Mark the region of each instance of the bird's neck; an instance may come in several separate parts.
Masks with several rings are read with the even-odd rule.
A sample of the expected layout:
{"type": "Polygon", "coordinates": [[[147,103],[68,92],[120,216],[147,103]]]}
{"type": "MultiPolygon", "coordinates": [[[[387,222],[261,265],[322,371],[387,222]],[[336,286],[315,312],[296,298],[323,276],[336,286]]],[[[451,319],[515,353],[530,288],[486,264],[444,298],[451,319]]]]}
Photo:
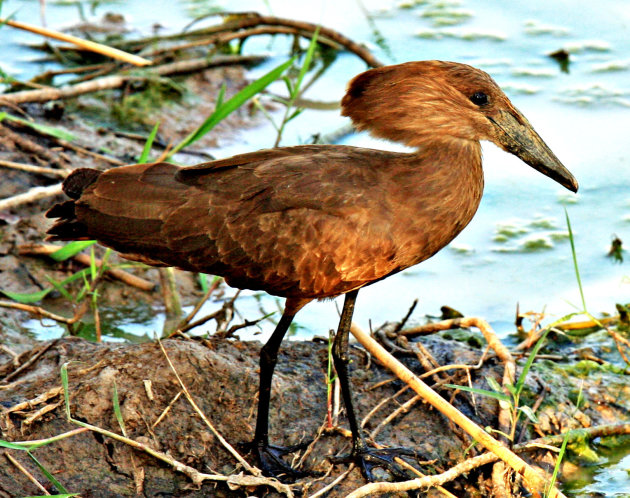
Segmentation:
{"type": "Polygon", "coordinates": [[[407,228],[413,228],[410,232],[432,232],[425,240],[426,245],[416,251],[416,255],[422,255],[422,259],[426,259],[446,245],[460,233],[472,219],[477,210],[482,196],[484,181],[481,163],[481,147],[479,141],[441,139],[425,142],[416,152],[407,155],[409,176],[406,180],[408,187],[403,216],[407,219],[407,228]],[[434,231],[429,227],[435,227],[434,231]]]}

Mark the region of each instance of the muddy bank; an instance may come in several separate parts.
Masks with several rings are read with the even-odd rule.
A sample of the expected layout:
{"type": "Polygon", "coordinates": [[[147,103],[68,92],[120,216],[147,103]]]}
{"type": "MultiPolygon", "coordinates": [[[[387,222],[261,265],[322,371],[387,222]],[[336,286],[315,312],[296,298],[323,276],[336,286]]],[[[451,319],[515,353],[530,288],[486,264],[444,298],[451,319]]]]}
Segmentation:
{"type": "MultiPolygon", "coordinates": [[[[2,408],[1,439],[16,441],[48,438],[78,428],[65,419],[59,367],[68,362],[71,413],[78,419],[120,434],[121,430],[113,409],[113,387],[116,383],[126,435],[202,472],[228,474],[243,471],[180,394],[180,387],[158,344],[95,344],[76,338],[65,338],[46,343],[22,355],[17,361],[21,366],[44,347],[45,351],[30,365],[16,373],[18,365],[10,359],[0,366],[2,408]],[[44,402],[35,398],[49,392],[44,402]],[[156,422],[172,402],[169,412],[156,422]]],[[[275,492],[268,488],[230,490],[224,483],[205,482],[201,487],[193,486],[187,477],[145,453],[98,434],[87,432],[36,449],[34,455],[68,490],[86,496],[273,496],[275,492]]],[[[164,340],[165,349],[198,405],[225,439],[237,447],[252,437],[255,420],[259,342],[164,340]]],[[[575,388],[580,374],[546,364],[534,367],[526,383],[527,402],[542,398],[538,408],[539,424],[530,424],[519,437],[523,440],[564,430],[627,420],[630,407],[630,382],[619,376],[615,382],[597,370],[582,381],[585,401],[578,410],[575,405],[575,388]]],[[[316,342],[288,342],[282,350],[273,387],[270,437],[275,444],[291,445],[312,439],[326,418],[326,389],[327,345],[316,342]]],[[[471,439],[438,413],[420,402],[388,423],[375,439],[382,444],[415,448],[420,454],[420,469],[429,474],[440,472],[481,451],[471,445],[471,439]]],[[[404,387],[357,346],[353,348],[352,377],[361,419],[379,403],[404,387]]],[[[348,468],[344,463],[332,466],[325,457],[349,450],[349,439],[337,432],[325,433],[314,445],[302,468],[331,474],[320,479],[306,478],[294,486],[307,496],[331,482],[348,468]]],[[[451,339],[428,337],[422,343],[440,364],[477,364],[484,350],[451,339]]],[[[498,402],[489,398],[461,393],[453,397],[453,389],[444,388],[440,392],[458,408],[482,426],[497,426],[498,402]]],[[[5,496],[38,495],[38,491],[14,465],[1,465],[0,470],[0,491],[5,496]]],[[[487,495],[490,465],[445,486],[457,496],[487,495]]],[[[487,388],[487,376],[501,380],[502,365],[490,354],[479,369],[469,371],[473,385],[487,388]]],[[[369,433],[412,394],[404,393],[384,404],[367,422],[364,429],[369,433]]],[[[343,496],[365,483],[356,468],[328,496],[343,496]]],[[[45,478],[23,452],[4,449],[43,482],[45,478]]],[[[553,460],[542,450],[524,455],[550,473],[553,460]]],[[[467,383],[464,371],[449,370],[452,377],[440,377],[439,381],[467,383]]],[[[417,358],[401,358],[418,375],[424,371],[417,358]]],[[[250,464],[255,460],[243,450],[250,464]]],[[[343,415],[339,425],[346,426],[343,415]]]]}

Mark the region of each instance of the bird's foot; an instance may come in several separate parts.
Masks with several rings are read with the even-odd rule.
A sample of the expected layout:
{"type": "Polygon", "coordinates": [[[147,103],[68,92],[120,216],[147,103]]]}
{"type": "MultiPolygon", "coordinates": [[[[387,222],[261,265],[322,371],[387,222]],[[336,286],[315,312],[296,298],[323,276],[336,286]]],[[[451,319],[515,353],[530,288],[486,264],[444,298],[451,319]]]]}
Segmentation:
{"type": "Polygon", "coordinates": [[[333,463],[344,463],[353,462],[358,465],[364,477],[369,481],[374,481],[391,480],[400,481],[409,479],[413,477],[400,463],[396,462],[396,458],[404,456],[411,457],[418,457],[418,453],[413,450],[405,448],[383,448],[379,449],[366,447],[354,448],[350,454],[328,458],[333,463]],[[378,472],[377,476],[373,471],[380,468],[384,473],[378,472]]]}
{"type": "Polygon", "coordinates": [[[281,481],[294,481],[301,478],[312,476],[312,473],[297,470],[290,466],[283,458],[286,455],[306,448],[311,441],[286,447],[274,445],[265,445],[255,441],[243,444],[255,454],[261,469],[264,475],[274,477],[281,481]]]}

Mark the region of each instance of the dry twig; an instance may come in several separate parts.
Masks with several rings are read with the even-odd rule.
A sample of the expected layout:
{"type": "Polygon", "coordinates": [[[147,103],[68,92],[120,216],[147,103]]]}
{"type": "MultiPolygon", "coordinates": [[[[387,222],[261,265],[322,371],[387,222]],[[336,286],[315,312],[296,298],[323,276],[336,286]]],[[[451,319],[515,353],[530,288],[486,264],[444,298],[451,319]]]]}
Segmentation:
{"type": "Polygon", "coordinates": [[[0,23],[5,24],[20,29],[55,39],[71,43],[84,49],[139,66],[143,66],[153,64],[150,60],[145,59],[102,44],[83,39],[64,33],[9,19],[0,19],[0,23]]]}
{"type": "MultiPolygon", "coordinates": [[[[66,99],[93,92],[118,88],[132,80],[146,79],[136,75],[121,74],[108,76],[85,82],[58,88],[52,88],[37,90],[27,90],[3,95],[3,99],[11,103],[42,102],[51,100],[66,99]]],[[[208,68],[222,65],[237,64],[246,64],[261,61],[265,57],[257,56],[248,56],[226,55],[224,56],[216,56],[210,59],[203,58],[179,61],[154,67],[146,70],[146,78],[198,71],[208,68]]]]}
{"type": "Polygon", "coordinates": [[[0,200],[0,210],[4,210],[14,208],[30,202],[34,202],[38,200],[58,195],[62,193],[62,184],[60,183],[51,186],[41,187],[34,187],[24,193],[0,200]]]}
{"type": "Polygon", "coordinates": [[[6,458],[21,472],[45,495],[51,495],[42,484],[22,465],[11,455],[9,453],[5,453],[6,458]]]}
{"type": "MultiPolygon", "coordinates": [[[[107,268],[104,273],[126,284],[148,292],[152,291],[155,287],[155,284],[145,279],[138,277],[120,269],[112,268],[107,268]]],[[[23,255],[50,255],[63,247],[53,244],[35,243],[29,243],[18,246],[18,254],[23,255]]],[[[90,255],[83,253],[79,253],[73,256],[73,259],[86,266],[90,266],[92,264],[90,255]]],[[[102,263],[101,259],[95,258],[94,262],[96,266],[100,267],[102,263]]]]}
{"type": "MultiPolygon", "coordinates": [[[[448,418],[461,427],[477,441],[497,455],[518,473],[523,475],[527,487],[533,492],[542,493],[546,486],[546,479],[503,444],[498,441],[436,393],[391,355],[379,344],[357,326],[352,326],[351,332],[363,346],[379,359],[402,380],[408,384],[430,404],[448,418]]],[[[550,498],[563,496],[555,489],[548,494],[550,498]]],[[[502,345],[493,344],[493,349],[501,351],[502,345]]],[[[493,339],[490,335],[488,343],[493,339]]]]}
{"type": "Polygon", "coordinates": [[[221,443],[236,459],[246,470],[255,476],[261,476],[261,471],[255,467],[253,467],[235,450],[233,446],[228,443],[208,419],[198,406],[192,397],[186,386],[183,382],[170,359],[162,342],[158,340],[158,343],[170,367],[177,379],[187,399],[195,411],[206,424],[221,443]]]}

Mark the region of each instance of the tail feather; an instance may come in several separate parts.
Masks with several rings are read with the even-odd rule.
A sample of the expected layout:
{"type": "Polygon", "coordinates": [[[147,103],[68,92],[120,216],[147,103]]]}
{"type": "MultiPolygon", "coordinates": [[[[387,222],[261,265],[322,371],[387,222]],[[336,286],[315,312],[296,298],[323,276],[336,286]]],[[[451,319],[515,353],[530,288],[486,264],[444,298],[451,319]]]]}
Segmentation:
{"type": "Polygon", "coordinates": [[[75,200],[79,199],[84,190],[96,181],[102,173],[101,171],[89,168],[81,168],[76,170],[65,179],[62,186],[63,190],[70,198],[75,200]]]}
{"type": "Polygon", "coordinates": [[[48,236],[45,240],[52,241],[85,240],[89,239],[85,225],[77,221],[75,210],[75,200],[79,199],[84,190],[95,182],[100,175],[102,171],[86,168],[80,168],[71,173],[65,180],[62,187],[63,191],[72,199],[55,205],[46,212],[46,218],[57,218],[56,222],[47,232],[48,236]]]}

